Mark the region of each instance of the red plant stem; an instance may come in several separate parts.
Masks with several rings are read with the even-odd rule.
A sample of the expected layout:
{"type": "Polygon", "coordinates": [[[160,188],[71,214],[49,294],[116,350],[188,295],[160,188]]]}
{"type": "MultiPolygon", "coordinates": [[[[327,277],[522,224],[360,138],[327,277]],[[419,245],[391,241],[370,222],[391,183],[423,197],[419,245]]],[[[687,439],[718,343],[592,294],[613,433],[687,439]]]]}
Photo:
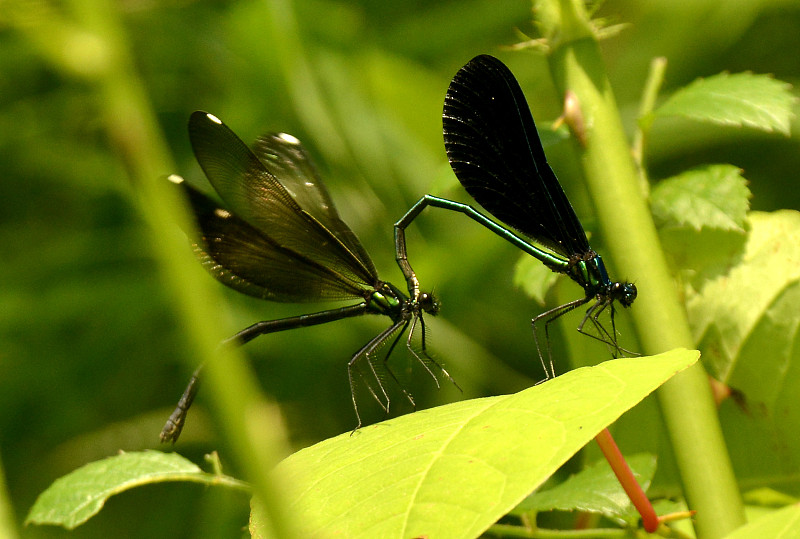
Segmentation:
{"type": "Polygon", "coordinates": [[[625,460],[608,429],[604,429],[595,438],[597,443],[620,483],[633,504],[641,516],[644,530],[651,534],[659,528],[659,520],[652,505],[634,476],[631,469],[625,460]]]}

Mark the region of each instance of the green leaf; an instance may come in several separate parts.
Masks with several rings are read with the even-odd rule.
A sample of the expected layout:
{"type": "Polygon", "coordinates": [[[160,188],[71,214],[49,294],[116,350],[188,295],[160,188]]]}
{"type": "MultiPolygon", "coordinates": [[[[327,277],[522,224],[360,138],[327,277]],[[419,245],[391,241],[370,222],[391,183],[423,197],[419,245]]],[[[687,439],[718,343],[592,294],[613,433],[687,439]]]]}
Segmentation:
{"type": "Polygon", "coordinates": [[[244,488],[243,484],[233,479],[206,473],[194,464],[176,453],[165,453],[154,451],[124,453],[86,465],[57,480],[39,496],[27,517],[26,523],[60,525],[69,529],[77,527],[100,511],[107,499],[114,495],[139,486],[170,481],[189,481],[207,483],[228,484],[237,488],[244,488]]]}
{"type": "Polygon", "coordinates": [[[725,273],[740,259],[747,237],[746,233],[708,229],[698,232],[691,229],[677,228],[663,228],[658,231],[662,246],[666,253],[670,256],[671,264],[679,275],[684,284],[696,290],[703,287],[708,279],[713,279],[725,273]]]}
{"type": "Polygon", "coordinates": [[[267,539],[271,538],[270,532],[272,528],[268,525],[270,522],[269,515],[265,510],[262,504],[255,498],[251,498],[250,503],[251,508],[248,529],[251,539],[267,539]]]}
{"type": "Polygon", "coordinates": [[[712,165],[696,169],[662,181],[652,190],[651,205],[663,248],[670,256],[672,264],[685,282],[697,288],[703,285],[705,279],[724,273],[741,253],[746,239],[745,229],[747,225],[746,217],[749,206],[750,192],[738,168],[729,165],[712,165]]]}
{"type": "Polygon", "coordinates": [[[418,412],[329,439],[290,456],[277,467],[285,478],[287,501],[304,526],[304,536],[379,537],[476,537],[509,511],[603,429],[674,374],[692,364],[699,357],[696,351],[676,350],[658,356],[619,359],[576,370],[513,395],[470,400],[418,412]]]}
{"type": "Polygon", "coordinates": [[[739,263],[716,278],[708,280],[701,290],[687,298],[687,309],[695,338],[704,351],[704,363],[716,378],[743,392],[747,399],[761,403],[771,410],[779,396],[787,387],[800,385],[800,380],[791,380],[788,376],[800,376],[800,371],[789,369],[800,357],[800,347],[795,345],[800,325],[800,256],[800,213],[786,210],[768,214],[757,212],[750,213],[751,228],[739,263]]]}
{"type": "Polygon", "coordinates": [[[654,111],[654,116],[681,116],[722,125],[747,126],[767,132],[777,131],[787,136],[790,134],[791,108],[795,100],[790,91],[790,85],[766,75],[758,75],[746,72],[737,74],[722,73],[711,77],[698,79],[684,88],[676,92],[660,107],[654,111]]]}
{"type": "Polygon", "coordinates": [[[697,230],[708,228],[743,232],[751,194],[747,186],[747,182],[741,175],[741,170],[731,165],[722,164],[708,166],[688,171],[658,183],[652,191],[651,198],[651,206],[655,218],[659,227],[687,227],[697,230]]]}
{"type": "Polygon", "coordinates": [[[515,266],[513,280],[514,285],[523,289],[526,294],[543,306],[548,292],[559,277],[559,274],[554,272],[546,267],[542,263],[531,256],[526,255],[519,258],[515,266]]]}
{"type": "Polygon", "coordinates": [[[765,507],[780,507],[800,502],[798,498],[776,490],[766,487],[762,487],[743,493],[743,499],[747,504],[765,507]]]}
{"type": "Polygon", "coordinates": [[[728,535],[726,539],[748,539],[757,537],[775,539],[800,539],[800,506],[796,505],[790,505],[753,521],[739,528],[732,533],[728,535]]]}
{"type": "Polygon", "coordinates": [[[706,282],[697,291],[687,290],[687,311],[696,341],[703,352],[704,363],[711,374],[731,387],[736,398],[724,402],[720,408],[720,418],[738,479],[745,484],[771,486],[792,491],[797,488],[800,447],[800,410],[797,405],[797,396],[800,392],[800,272],[800,212],[785,210],[772,213],[752,212],[749,217],[750,228],[745,246],[736,264],[706,282]]]}
{"type": "MultiPolygon", "coordinates": [[[[515,515],[531,511],[539,512],[546,511],[581,511],[601,514],[622,524],[633,525],[637,522],[640,516],[630,501],[606,460],[600,460],[555,487],[532,494],[514,509],[515,515]]],[[[638,454],[626,459],[643,490],[648,488],[656,469],[656,456],[649,454],[638,454]]]]}

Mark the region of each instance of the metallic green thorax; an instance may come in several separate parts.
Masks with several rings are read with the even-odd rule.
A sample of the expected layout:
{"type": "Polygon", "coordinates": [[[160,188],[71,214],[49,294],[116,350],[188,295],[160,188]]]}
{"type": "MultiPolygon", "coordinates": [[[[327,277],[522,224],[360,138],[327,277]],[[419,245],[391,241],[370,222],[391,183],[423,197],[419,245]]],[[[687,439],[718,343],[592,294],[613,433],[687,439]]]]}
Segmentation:
{"type": "Polygon", "coordinates": [[[572,279],[583,287],[587,298],[595,297],[599,300],[609,303],[614,300],[619,301],[623,307],[629,307],[638,295],[635,285],[631,283],[615,282],[611,280],[600,255],[593,251],[589,251],[583,255],[574,255],[568,262],[568,268],[565,273],[572,279]]]}
{"type": "Polygon", "coordinates": [[[390,283],[382,283],[379,287],[366,298],[367,304],[367,312],[377,314],[382,314],[387,315],[394,319],[400,316],[403,308],[409,300],[407,296],[390,283]]]}
{"type": "Polygon", "coordinates": [[[365,297],[365,313],[376,314],[389,316],[395,323],[413,318],[421,318],[422,312],[433,316],[437,315],[439,310],[439,304],[435,297],[432,293],[420,292],[418,291],[410,298],[391,283],[380,282],[370,294],[365,297]]]}
{"type": "Polygon", "coordinates": [[[590,251],[582,255],[575,255],[569,262],[566,274],[572,279],[583,287],[587,296],[593,296],[605,289],[611,282],[604,264],[600,256],[595,251],[590,251]]]}

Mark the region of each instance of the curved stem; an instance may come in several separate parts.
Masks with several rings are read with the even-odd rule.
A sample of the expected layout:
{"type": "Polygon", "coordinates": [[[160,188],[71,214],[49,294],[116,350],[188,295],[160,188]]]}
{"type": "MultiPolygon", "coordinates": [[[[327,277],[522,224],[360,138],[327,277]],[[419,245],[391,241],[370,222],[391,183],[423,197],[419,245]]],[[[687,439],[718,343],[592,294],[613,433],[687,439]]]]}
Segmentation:
{"type": "Polygon", "coordinates": [[[69,4],[76,24],[94,39],[88,40],[95,60],[90,71],[77,72],[55,57],[56,66],[71,75],[81,75],[94,85],[108,136],[120,155],[137,195],[142,217],[150,226],[153,249],[160,262],[167,289],[173,293],[178,312],[184,318],[191,352],[186,357],[201,361],[206,358],[207,387],[216,404],[218,423],[224,431],[238,465],[253,486],[254,495],[266,508],[272,535],[282,537],[294,537],[293,526],[288,517],[272,469],[285,452],[285,441],[280,417],[259,393],[254,377],[240,357],[232,350],[216,351],[217,343],[226,336],[221,331],[227,326],[214,306],[219,303],[216,293],[194,259],[180,254],[185,252],[185,238],[175,230],[175,220],[189,224],[188,212],[164,178],[175,169],[142,83],[136,72],[128,41],[116,4],[108,0],[72,0],[69,4]]]}
{"type": "Polygon", "coordinates": [[[631,469],[624,458],[607,427],[596,436],[595,440],[632,503],[642,517],[643,528],[649,533],[653,533],[659,528],[659,520],[652,505],[636,479],[631,469]]]}
{"type": "Polygon", "coordinates": [[[633,156],[636,163],[640,178],[640,186],[643,192],[649,196],[649,184],[644,157],[647,140],[652,121],[651,114],[663,82],[668,60],[663,57],[658,57],[651,61],[650,68],[640,104],[638,113],[639,121],[634,136],[632,148],[633,156]]]}

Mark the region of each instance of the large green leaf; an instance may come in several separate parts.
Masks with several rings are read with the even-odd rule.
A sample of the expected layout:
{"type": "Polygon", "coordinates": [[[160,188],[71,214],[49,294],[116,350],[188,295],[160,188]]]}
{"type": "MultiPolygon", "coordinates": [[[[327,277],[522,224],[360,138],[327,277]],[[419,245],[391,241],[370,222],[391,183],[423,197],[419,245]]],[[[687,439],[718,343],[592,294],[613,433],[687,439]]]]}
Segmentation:
{"type": "Polygon", "coordinates": [[[287,480],[287,498],[292,512],[297,514],[307,536],[377,537],[475,537],[513,508],[599,432],[678,371],[697,361],[697,351],[677,350],[657,356],[613,360],[594,367],[580,368],[513,395],[471,400],[411,414],[321,442],[289,457],[277,467],[287,480]]]}
{"type": "Polygon", "coordinates": [[[795,98],[790,91],[790,85],[766,75],[758,75],[750,73],[742,73],[734,74],[722,73],[711,77],[698,79],[689,85],[673,94],[663,105],[654,111],[655,116],[681,116],[723,125],[746,126],[769,132],[776,131],[788,136],[790,132],[791,108],[795,98]]]}
{"type": "Polygon", "coordinates": [[[757,519],[739,528],[731,534],[727,536],[727,539],[742,539],[759,538],[782,539],[800,539],[800,506],[796,505],[791,505],[775,511],[767,515],[757,519]]]}
{"type": "Polygon", "coordinates": [[[743,251],[736,264],[709,280],[697,292],[687,288],[687,312],[705,364],[711,374],[736,390],[737,402],[727,401],[721,406],[720,416],[733,463],[739,479],[753,485],[770,486],[796,494],[800,491],[800,412],[797,405],[797,396],[800,392],[800,309],[800,213],[788,210],[769,213],[753,212],[749,214],[749,231],[743,251]]]}
{"type": "Polygon", "coordinates": [[[696,340],[705,349],[704,362],[716,377],[771,408],[787,382],[786,377],[792,372],[789,368],[798,350],[794,345],[800,328],[800,312],[797,308],[800,296],[800,213],[793,211],[780,211],[769,214],[754,212],[750,214],[750,229],[741,259],[725,273],[714,279],[710,279],[698,293],[687,298],[687,309],[696,340]]]}

